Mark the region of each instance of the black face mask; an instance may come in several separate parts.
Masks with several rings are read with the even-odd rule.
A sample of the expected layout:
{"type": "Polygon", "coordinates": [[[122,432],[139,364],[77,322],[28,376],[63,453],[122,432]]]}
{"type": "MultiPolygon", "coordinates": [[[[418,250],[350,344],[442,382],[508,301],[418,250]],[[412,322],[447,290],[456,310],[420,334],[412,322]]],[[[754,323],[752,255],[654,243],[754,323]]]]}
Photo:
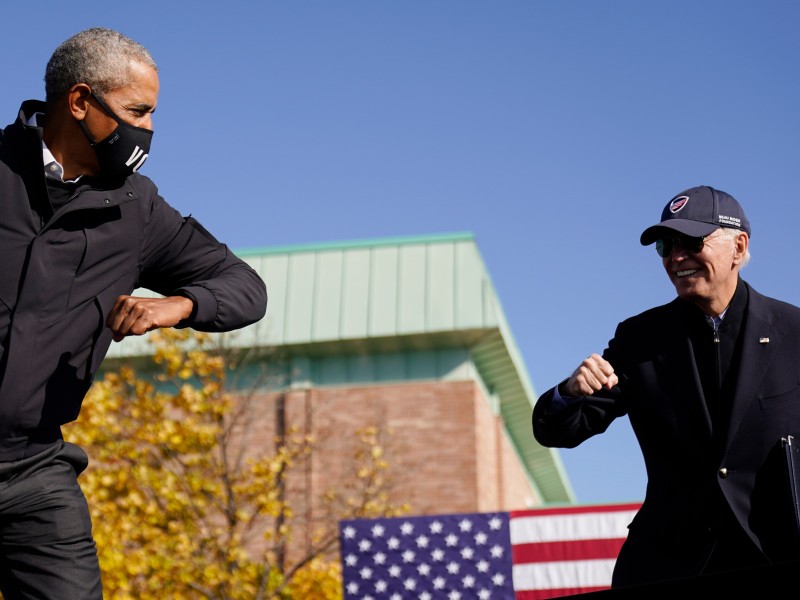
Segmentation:
{"type": "Polygon", "coordinates": [[[101,141],[95,141],[83,120],[79,121],[79,125],[96,153],[101,171],[101,175],[111,177],[126,177],[139,169],[148,157],[153,131],[133,126],[120,119],[98,96],[91,92],[93,97],[108,115],[116,121],[118,125],[112,133],[101,141]]]}

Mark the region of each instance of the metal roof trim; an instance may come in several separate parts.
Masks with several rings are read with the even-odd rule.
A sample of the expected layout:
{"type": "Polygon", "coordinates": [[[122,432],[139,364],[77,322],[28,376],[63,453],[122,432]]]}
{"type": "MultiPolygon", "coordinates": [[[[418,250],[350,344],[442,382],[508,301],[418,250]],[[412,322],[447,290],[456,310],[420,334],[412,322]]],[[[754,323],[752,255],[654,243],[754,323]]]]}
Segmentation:
{"type": "Polygon", "coordinates": [[[475,240],[475,235],[470,232],[456,232],[450,233],[365,239],[360,240],[324,242],[308,244],[295,244],[291,245],[235,250],[234,254],[239,257],[245,258],[268,255],[307,252],[316,252],[328,250],[342,250],[358,248],[389,246],[397,246],[413,244],[428,244],[467,240],[475,240]]]}

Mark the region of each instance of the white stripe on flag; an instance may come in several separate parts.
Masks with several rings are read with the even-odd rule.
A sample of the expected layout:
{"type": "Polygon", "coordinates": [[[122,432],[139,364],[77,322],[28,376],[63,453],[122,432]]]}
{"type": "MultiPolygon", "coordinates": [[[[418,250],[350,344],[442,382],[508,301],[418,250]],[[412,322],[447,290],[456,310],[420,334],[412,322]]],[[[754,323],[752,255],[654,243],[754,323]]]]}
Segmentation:
{"type": "Polygon", "coordinates": [[[636,510],[628,511],[614,511],[577,514],[561,514],[541,516],[522,516],[511,519],[510,524],[510,538],[512,544],[552,542],[559,541],[571,541],[591,539],[604,539],[625,538],[627,534],[627,527],[634,517],[636,510]]]}
{"type": "Polygon", "coordinates": [[[593,560],[550,562],[514,565],[512,569],[514,588],[516,592],[530,590],[588,588],[610,586],[615,559],[599,559],[593,560]]]}

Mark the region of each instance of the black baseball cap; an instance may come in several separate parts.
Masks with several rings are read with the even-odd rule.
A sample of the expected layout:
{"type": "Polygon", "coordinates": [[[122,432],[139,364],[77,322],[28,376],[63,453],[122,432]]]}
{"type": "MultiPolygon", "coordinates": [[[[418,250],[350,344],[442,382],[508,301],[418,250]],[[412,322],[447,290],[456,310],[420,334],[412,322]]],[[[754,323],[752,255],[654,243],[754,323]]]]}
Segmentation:
{"type": "Polygon", "coordinates": [[[727,193],[708,186],[699,186],[683,191],[672,198],[662,211],[661,222],[648,228],[641,234],[640,241],[642,245],[652,244],[667,233],[677,233],[692,237],[705,237],[720,227],[739,229],[750,235],[751,231],[749,221],[737,200],[727,193]]]}

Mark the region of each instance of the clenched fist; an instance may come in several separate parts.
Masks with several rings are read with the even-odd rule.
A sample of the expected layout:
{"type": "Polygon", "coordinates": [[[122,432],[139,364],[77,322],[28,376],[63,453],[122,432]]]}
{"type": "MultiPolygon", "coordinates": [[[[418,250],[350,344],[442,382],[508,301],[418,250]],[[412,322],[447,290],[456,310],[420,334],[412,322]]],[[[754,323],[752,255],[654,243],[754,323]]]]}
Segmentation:
{"type": "Polygon", "coordinates": [[[182,296],[173,296],[162,298],[150,298],[122,295],[117,298],[105,324],[113,331],[113,339],[118,342],[130,335],[141,335],[154,329],[174,326],[190,316],[194,308],[194,302],[189,298],[182,296]]]}

